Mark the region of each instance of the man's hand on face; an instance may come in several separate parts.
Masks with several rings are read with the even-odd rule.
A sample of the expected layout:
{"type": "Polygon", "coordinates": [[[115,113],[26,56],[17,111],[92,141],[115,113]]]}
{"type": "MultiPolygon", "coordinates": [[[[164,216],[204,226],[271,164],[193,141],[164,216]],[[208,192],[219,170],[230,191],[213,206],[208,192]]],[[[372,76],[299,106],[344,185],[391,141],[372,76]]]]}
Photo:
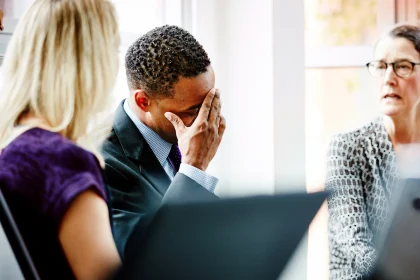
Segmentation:
{"type": "Polygon", "coordinates": [[[4,14],[2,10],[0,8],[0,31],[3,31],[4,30],[3,21],[4,14]]]}
{"type": "Polygon", "coordinates": [[[221,114],[221,103],[219,90],[214,88],[209,91],[201,107],[197,117],[190,127],[186,127],[181,119],[176,115],[170,112],[165,112],[165,117],[171,122],[175,129],[178,141],[178,145],[182,155],[182,162],[188,164],[204,171],[206,170],[210,162],[215,155],[223,136],[226,126],[226,122],[224,118],[221,114]]]}

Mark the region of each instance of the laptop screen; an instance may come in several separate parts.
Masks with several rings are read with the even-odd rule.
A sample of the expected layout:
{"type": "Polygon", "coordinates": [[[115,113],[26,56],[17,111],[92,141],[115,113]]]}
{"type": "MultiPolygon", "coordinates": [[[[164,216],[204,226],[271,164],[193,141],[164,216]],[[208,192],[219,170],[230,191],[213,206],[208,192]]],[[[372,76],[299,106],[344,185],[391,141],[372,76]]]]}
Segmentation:
{"type": "Polygon", "coordinates": [[[420,179],[407,179],[398,189],[393,201],[392,202],[391,216],[388,228],[378,246],[379,255],[376,267],[375,276],[380,279],[389,280],[415,280],[419,279],[420,271],[420,212],[420,179]]]}

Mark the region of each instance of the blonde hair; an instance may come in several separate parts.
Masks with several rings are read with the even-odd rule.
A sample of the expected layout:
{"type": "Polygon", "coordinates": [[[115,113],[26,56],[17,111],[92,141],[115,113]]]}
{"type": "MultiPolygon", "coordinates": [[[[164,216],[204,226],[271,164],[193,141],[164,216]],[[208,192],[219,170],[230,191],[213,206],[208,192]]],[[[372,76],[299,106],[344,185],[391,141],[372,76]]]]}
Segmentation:
{"type": "Polygon", "coordinates": [[[18,127],[20,119],[27,114],[45,121],[49,130],[60,133],[78,145],[95,154],[103,165],[103,161],[97,149],[109,131],[98,124],[111,100],[111,93],[118,71],[118,55],[119,35],[115,9],[108,0],[35,0],[19,22],[8,46],[3,65],[3,87],[0,93],[0,149],[4,148],[17,136],[27,129],[41,125],[35,122],[18,127]]]}

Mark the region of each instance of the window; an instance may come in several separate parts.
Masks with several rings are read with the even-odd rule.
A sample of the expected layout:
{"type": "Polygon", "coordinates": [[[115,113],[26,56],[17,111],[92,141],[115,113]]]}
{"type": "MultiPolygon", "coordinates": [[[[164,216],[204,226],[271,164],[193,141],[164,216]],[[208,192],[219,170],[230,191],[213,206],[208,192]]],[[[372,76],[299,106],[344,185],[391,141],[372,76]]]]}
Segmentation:
{"type": "Polygon", "coordinates": [[[377,16],[377,0],[368,0],[362,1],[358,0],[342,1],[311,0],[305,2],[305,48],[311,48],[322,47],[345,46],[369,45],[372,38],[377,32],[376,26],[377,16]]]}
{"type": "Polygon", "coordinates": [[[378,113],[375,96],[375,78],[371,77],[367,71],[365,65],[372,57],[374,43],[383,29],[388,27],[386,23],[389,9],[395,9],[391,4],[387,9],[382,5],[384,1],[372,0],[305,0],[305,24],[306,82],[306,114],[307,178],[308,188],[322,188],[325,169],[325,157],[327,145],[332,134],[355,128],[370,120],[378,113]]]}
{"type": "MultiPolygon", "coordinates": [[[[371,120],[379,113],[378,109],[376,79],[369,74],[364,65],[372,59],[373,51],[373,45],[381,33],[397,21],[403,18],[407,19],[406,7],[398,2],[407,2],[411,1],[357,0],[305,0],[305,80],[306,104],[305,108],[306,130],[306,167],[307,189],[311,191],[323,189],[326,169],[326,155],[329,142],[333,134],[357,128],[371,120]]],[[[308,244],[308,279],[328,279],[328,270],[327,207],[324,206],[310,228],[308,244]]]]}

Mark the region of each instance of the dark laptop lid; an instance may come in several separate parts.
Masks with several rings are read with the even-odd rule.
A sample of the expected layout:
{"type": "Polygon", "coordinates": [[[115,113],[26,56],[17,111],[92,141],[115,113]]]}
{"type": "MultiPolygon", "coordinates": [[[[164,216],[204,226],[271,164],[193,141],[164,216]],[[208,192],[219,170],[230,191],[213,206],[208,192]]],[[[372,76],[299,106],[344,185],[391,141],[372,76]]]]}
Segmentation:
{"type": "Polygon", "coordinates": [[[131,250],[138,250],[138,256],[126,259],[122,275],[122,279],[277,279],[306,232],[310,223],[328,195],[324,192],[309,194],[294,194],[227,199],[209,202],[167,205],[159,212],[142,243],[131,250]]]}

